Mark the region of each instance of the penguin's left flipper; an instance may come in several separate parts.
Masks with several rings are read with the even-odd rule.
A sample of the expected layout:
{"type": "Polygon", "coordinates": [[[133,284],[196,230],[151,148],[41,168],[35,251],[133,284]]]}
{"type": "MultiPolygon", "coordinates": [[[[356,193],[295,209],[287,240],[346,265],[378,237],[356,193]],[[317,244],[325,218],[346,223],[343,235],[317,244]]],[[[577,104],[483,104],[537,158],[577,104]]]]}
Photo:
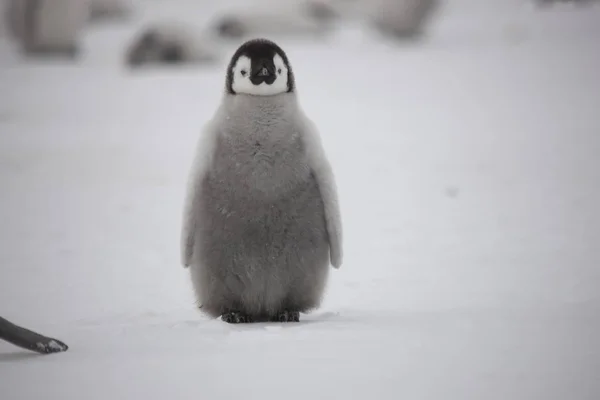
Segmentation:
{"type": "Polygon", "coordinates": [[[1,317],[0,318],[0,338],[16,346],[42,354],[47,354],[68,351],[68,346],[64,343],[56,339],[45,336],[17,325],[1,317]]]}
{"type": "Polygon", "coordinates": [[[203,128],[197,146],[191,170],[188,177],[182,223],[180,243],[181,249],[181,263],[185,269],[191,265],[195,240],[195,232],[197,225],[197,217],[199,210],[202,192],[202,183],[206,176],[211,160],[217,133],[212,122],[217,118],[207,122],[203,128]]]}
{"type": "Polygon", "coordinates": [[[325,210],[326,222],[326,227],[328,235],[330,250],[330,261],[333,267],[337,269],[341,267],[343,259],[342,238],[342,229],[341,216],[338,199],[336,183],[333,171],[321,142],[320,134],[315,124],[304,115],[304,130],[302,135],[306,149],[310,168],[318,184],[325,210]]]}

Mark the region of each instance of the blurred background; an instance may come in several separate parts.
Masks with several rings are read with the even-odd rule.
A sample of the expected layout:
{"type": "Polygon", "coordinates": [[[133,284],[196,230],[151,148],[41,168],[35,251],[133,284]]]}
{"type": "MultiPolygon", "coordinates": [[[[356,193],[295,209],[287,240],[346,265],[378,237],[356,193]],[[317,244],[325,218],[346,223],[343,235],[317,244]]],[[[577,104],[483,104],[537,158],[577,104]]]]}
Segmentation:
{"type": "Polygon", "coordinates": [[[179,398],[281,398],[302,399],[308,396],[391,399],[597,399],[600,394],[600,252],[600,1],[470,0],[78,0],[3,0],[0,45],[0,316],[59,337],[71,346],[67,353],[42,359],[29,357],[0,341],[0,397],[7,399],[179,398]],[[337,179],[344,229],[344,266],[333,271],[323,306],[294,326],[230,326],[198,313],[187,272],[179,265],[179,234],[185,184],[201,126],[217,109],[224,89],[226,66],[235,49],[247,38],[272,38],[286,51],[295,73],[300,104],[318,127],[337,179]]]}

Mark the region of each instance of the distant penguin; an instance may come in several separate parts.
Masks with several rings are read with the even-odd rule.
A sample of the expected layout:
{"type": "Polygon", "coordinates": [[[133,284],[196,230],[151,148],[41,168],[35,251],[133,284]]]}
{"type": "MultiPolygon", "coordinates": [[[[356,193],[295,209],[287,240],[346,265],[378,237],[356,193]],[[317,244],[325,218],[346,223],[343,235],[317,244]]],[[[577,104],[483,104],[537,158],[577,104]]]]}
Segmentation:
{"type": "Polygon", "coordinates": [[[375,0],[369,3],[369,17],[372,25],[380,32],[385,35],[396,39],[411,40],[421,38],[425,32],[426,28],[432,17],[434,12],[439,5],[440,0],[375,0]]]}
{"type": "Polygon", "coordinates": [[[18,0],[5,0],[3,8],[3,19],[5,28],[3,32],[7,33],[9,38],[16,41],[21,37],[22,33],[23,26],[19,23],[20,19],[24,14],[21,9],[25,4],[25,2],[18,0]]]}
{"type": "Polygon", "coordinates": [[[252,39],[242,44],[233,55],[227,68],[225,89],[221,103],[212,119],[203,128],[189,179],[183,218],[181,242],[182,264],[190,269],[192,282],[202,312],[230,323],[261,321],[299,322],[300,314],[319,307],[326,287],[330,264],[337,269],[342,265],[342,226],[334,175],[321,143],[320,135],[315,125],[303,112],[297,98],[294,74],[286,53],[274,42],[264,39],[252,39]]]}
{"type": "Polygon", "coordinates": [[[122,20],[128,18],[132,13],[132,7],[131,0],[90,0],[90,9],[89,18],[91,21],[112,20],[122,20]]]}
{"type": "Polygon", "coordinates": [[[315,2],[303,4],[284,4],[278,3],[268,4],[262,7],[254,7],[250,9],[241,9],[231,11],[218,17],[213,24],[213,28],[219,37],[238,39],[265,35],[290,36],[303,36],[316,37],[326,34],[331,31],[332,25],[333,9],[329,9],[325,4],[321,5],[315,2]]]}
{"type": "Polygon", "coordinates": [[[12,37],[26,55],[62,55],[73,57],[79,53],[81,37],[89,14],[89,0],[9,0],[8,11],[9,24],[12,37]]]}
{"type": "Polygon", "coordinates": [[[337,8],[335,3],[330,0],[306,0],[302,5],[304,9],[304,13],[315,20],[324,23],[329,23],[339,17],[339,12],[337,8]]]}
{"type": "Polygon", "coordinates": [[[220,53],[209,37],[191,28],[180,23],[162,22],[164,23],[155,23],[144,28],[140,33],[135,36],[126,51],[125,64],[132,68],[139,67],[146,64],[180,64],[203,63],[213,63],[220,59],[220,53]]]}

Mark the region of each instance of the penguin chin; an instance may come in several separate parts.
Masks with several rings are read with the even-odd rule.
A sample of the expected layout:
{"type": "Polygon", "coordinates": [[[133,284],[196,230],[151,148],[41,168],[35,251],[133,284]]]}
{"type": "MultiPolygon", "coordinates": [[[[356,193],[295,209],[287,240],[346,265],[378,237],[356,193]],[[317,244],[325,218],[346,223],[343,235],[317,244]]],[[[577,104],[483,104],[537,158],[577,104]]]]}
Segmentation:
{"type": "Polygon", "coordinates": [[[235,82],[233,85],[233,89],[236,94],[244,94],[256,96],[274,96],[288,92],[287,91],[287,85],[280,80],[276,79],[272,84],[268,84],[265,82],[255,85],[251,82],[249,80],[245,80],[240,82],[235,82]]]}

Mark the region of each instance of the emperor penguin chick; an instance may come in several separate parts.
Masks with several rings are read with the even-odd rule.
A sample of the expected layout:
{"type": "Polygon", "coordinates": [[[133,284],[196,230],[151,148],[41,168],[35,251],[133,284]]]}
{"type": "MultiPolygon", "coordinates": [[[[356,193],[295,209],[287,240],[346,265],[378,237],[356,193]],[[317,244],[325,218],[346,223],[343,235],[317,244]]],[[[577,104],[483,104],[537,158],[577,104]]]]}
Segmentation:
{"type": "Polygon", "coordinates": [[[342,265],[342,226],[334,175],[321,143],[320,135],[312,121],[307,118],[298,103],[293,72],[285,52],[274,42],[264,39],[253,39],[242,44],[234,54],[227,68],[225,89],[221,103],[211,120],[203,128],[189,179],[181,235],[182,265],[190,268],[192,283],[202,311],[230,323],[261,321],[299,321],[299,314],[319,307],[326,287],[330,263],[335,269],[342,265]]]}

